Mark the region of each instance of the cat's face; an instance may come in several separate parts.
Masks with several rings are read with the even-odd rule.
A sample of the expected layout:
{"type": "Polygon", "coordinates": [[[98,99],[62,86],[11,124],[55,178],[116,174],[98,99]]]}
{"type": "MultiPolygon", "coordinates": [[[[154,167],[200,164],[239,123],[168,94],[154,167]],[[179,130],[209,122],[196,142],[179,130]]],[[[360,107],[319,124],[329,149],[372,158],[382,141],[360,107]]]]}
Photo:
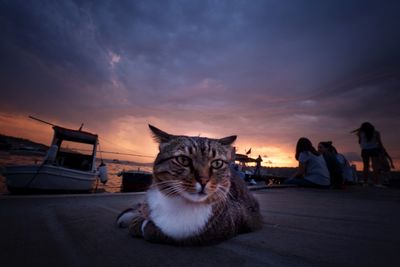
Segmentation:
{"type": "Polygon", "coordinates": [[[211,203],[226,200],[230,187],[230,180],[231,174],[229,164],[232,158],[232,147],[230,146],[235,140],[237,136],[232,136],[220,139],[212,139],[201,137],[176,136],[168,134],[152,126],[150,126],[155,138],[160,144],[159,148],[160,150],[155,161],[153,170],[154,174],[154,185],[164,194],[170,196],[180,196],[191,202],[198,202],[211,203]]]}

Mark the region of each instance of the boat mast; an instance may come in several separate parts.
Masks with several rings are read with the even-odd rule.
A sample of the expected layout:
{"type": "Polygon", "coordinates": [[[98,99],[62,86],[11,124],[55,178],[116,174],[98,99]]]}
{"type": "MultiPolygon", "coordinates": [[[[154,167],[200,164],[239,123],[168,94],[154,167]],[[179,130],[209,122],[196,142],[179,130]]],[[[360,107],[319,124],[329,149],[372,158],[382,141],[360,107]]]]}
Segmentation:
{"type": "Polygon", "coordinates": [[[33,119],[38,121],[52,126],[57,126],[55,124],[48,122],[32,116],[29,116],[29,118],[33,119]]]}

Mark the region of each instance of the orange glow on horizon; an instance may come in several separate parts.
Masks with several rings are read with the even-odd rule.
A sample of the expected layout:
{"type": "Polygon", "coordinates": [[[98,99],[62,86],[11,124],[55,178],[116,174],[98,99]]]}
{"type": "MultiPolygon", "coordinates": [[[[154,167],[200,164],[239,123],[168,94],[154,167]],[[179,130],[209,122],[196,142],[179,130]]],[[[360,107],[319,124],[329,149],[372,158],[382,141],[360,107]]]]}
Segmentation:
{"type": "Polygon", "coordinates": [[[10,114],[0,113],[0,133],[5,135],[28,139],[32,141],[48,145],[51,143],[53,132],[52,128],[48,125],[42,124],[31,119],[26,116],[22,116],[14,115],[10,114]]]}
{"type": "MultiPolygon", "coordinates": [[[[94,129],[93,132],[99,134],[100,144],[100,149],[104,151],[133,154],[138,156],[131,156],[120,154],[114,154],[102,153],[103,158],[124,160],[129,161],[134,161],[142,163],[152,163],[158,152],[158,144],[154,142],[147,125],[149,121],[159,125],[162,130],[165,125],[154,118],[144,118],[124,117],[114,121],[109,125],[100,129],[94,129]]],[[[18,137],[31,140],[42,144],[49,145],[52,139],[53,134],[52,127],[38,122],[31,119],[27,116],[16,115],[0,113],[0,133],[6,135],[18,137]]],[[[237,153],[245,154],[251,146],[252,149],[250,157],[257,158],[259,154],[263,159],[262,166],[267,167],[297,167],[298,163],[294,158],[294,149],[287,145],[274,144],[262,145],[252,142],[252,140],[240,138],[235,145],[237,149],[237,153]]],[[[202,132],[201,136],[217,137],[221,135],[209,132],[202,132]]],[[[362,171],[362,162],[358,161],[354,161],[350,164],[355,164],[358,171],[362,171]]],[[[399,170],[400,161],[394,160],[396,170],[399,170]]],[[[182,134],[193,135],[199,135],[199,133],[184,133],[182,134]]],[[[59,123],[63,126],[73,128],[73,127],[59,123]]],[[[181,132],[177,128],[176,133],[181,132]]]]}
{"type": "Polygon", "coordinates": [[[290,149],[285,148],[281,147],[277,144],[270,144],[267,146],[254,146],[250,141],[245,139],[246,143],[242,142],[237,142],[237,153],[245,154],[251,146],[251,154],[247,156],[252,158],[256,158],[260,155],[263,161],[262,161],[261,165],[265,167],[298,167],[298,162],[294,158],[294,152],[290,149]]]}

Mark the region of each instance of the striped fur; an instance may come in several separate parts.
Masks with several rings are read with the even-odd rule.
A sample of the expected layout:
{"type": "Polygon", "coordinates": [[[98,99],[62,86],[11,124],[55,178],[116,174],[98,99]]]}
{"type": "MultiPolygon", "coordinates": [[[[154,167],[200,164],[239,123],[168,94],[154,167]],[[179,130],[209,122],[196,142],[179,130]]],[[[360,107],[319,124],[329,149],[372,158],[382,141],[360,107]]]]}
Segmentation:
{"type": "MultiPolygon", "coordinates": [[[[153,184],[147,195],[147,201],[142,204],[145,208],[146,212],[135,213],[130,216],[120,216],[120,218],[134,218],[130,226],[130,233],[136,237],[142,237],[151,242],[167,243],[179,245],[197,245],[208,244],[221,241],[234,236],[238,233],[252,231],[261,227],[262,223],[258,203],[248,190],[244,182],[233,173],[230,167],[233,151],[231,145],[235,140],[237,136],[231,136],[219,139],[170,135],[150,125],[154,138],[159,144],[159,153],[156,158],[153,168],[153,184]]],[[[126,222],[118,222],[122,225],[126,225],[126,222]]]]}

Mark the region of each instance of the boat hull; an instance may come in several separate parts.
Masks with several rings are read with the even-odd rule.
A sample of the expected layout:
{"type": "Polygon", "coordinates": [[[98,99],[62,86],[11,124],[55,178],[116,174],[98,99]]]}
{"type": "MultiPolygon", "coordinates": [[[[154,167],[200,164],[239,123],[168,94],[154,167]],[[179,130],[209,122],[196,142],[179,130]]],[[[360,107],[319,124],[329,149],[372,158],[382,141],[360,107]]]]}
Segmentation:
{"type": "Polygon", "coordinates": [[[54,192],[62,191],[75,192],[88,192],[94,189],[96,184],[97,176],[97,172],[88,172],[70,169],[51,165],[27,165],[25,166],[12,166],[6,167],[4,175],[5,175],[7,187],[11,193],[43,191],[54,192]]]}

